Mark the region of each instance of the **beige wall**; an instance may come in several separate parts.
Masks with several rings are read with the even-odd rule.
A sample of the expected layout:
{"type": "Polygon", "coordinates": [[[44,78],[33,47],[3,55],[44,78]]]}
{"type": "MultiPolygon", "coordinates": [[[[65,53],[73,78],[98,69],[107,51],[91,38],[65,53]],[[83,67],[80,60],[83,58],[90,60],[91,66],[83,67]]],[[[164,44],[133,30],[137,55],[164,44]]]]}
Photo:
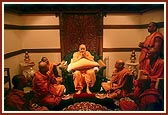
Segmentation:
{"type": "MultiPolygon", "coordinates": [[[[12,52],[21,49],[39,49],[56,48],[60,48],[60,32],[58,29],[54,30],[55,29],[49,30],[51,29],[45,30],[9,30],[5,29],[4,32],[4,53],[12,52]]],[[[104,29],[103,32],[103,48],[138,48],[138,44],[139,42],[144,40],[148,33],[146,29],[104,29]]],[[[109,14],[105,17],[104,18],[103,24],[106,25],[135,25],[146,24],[152,21],[160,22],[164,22],[164,15],[163,11],[159,10],[160,11],[152,11],[142,14],[109,14]]],[[[37,15],[21,16],[5,13],[4,16],[4,23],[6,24],[19,25],[29,25],[27,26],[34,25],[59,25],[59,18],[54,15],[37,15]]],[[[115,61],[118,59],[123,59],[124,61],[128,61],[130,57],[131,53],[132,52],[103,52],[103,59],[107,61],[106,62],[108,66],[106,72],[107,77],[111,76],[115,61]]],[[[19,63],[23,61],[24,57],[24,53],[4,60],[4,67],[8,67],[11,68],[11,75],[18,74],[19,72],[19,63]]],[[[43,56],[47,56],[51,61],[56,63],[61,61],[61,54],[59,53],[29,53],[31,60],[35,62],[35,70],[37,70],[37,63],[40,59],[43,56]]],[[[162,27],[161,29],[159,29],[163,34],[164,30],[162,27]]],[[[137,56],[137,60],[140,52],[136,52],[137,56]]]]}
{"type": "Polygon", "coordinates": [[[23,24],[21,25],[59,25],[59,17],[57,17],[53,14],[54,15],[49,14],[51,15],[33,15],[35,16],[31,15],[21,16],[22,20],[23,20],[23,24]]]}
{"type": "Polygon", "coordinates": [[[143,24],[145,24],[153,21],[154,22],[158,22],[163,21],[165,17],[164,18],[164,14],[166,11],[164,13],[164,10],[156,10],[152,11],[149,11],[145,13],[143,13],[140,19],[140,23],[143,24]]]}
{"type": "Polygon", "coordinates": [[[4,16],[4,22],[5,24],[18,25],[22,25],[23,23],[23,21],[21,17],[17,15],[8,13],[3,13],[5,14],[1,16],[4,16]]]}
{"type": "Polygon", "coordinates": [[[45,48],[43,49],[47,48],[45,49],[50,48],[60,48],[60,31],[58,30],[22,30],[20,37],[21,37],[22,41],[22,48],[29,49],[29,48],[36,49],[40,49],[41,47],[41,49],[45,48]]]}
{"type": "Polygon", "coordinates": [[[20,31],[18,30],[5,30],[4,33],[4,53],[8,53],[14,51],[16,51],[22,49],[22,42],[23,42],[20,36],[20,31]]]}
{"type": "Polygon", "coordinates": [[[125,14],[119,13],[116,13],[112,14],[107,14],[107,16],[103,18],[103,24],[106,25],[136,25],[140,23],[140,16],[142,15],[138,14],[133,14],[135,13],[131,14],[125,14]]]}
{"type": "MultiPolygon", "coordinates": [[[[60,48],[60,32],[59,30],[55,30],[49,29],[47,30],[5,30],[4,33],[4,38],[5,36],[4,43],[5,47],[4,49],[4,53],[6,53],[14,51],[25,48],[25,49],[29,49],[37,48],[35,49],[46,48],[60,48]]],[[[18,25],[23,25],[21,26],[27,25],[29,26],[34,25],[38,25],[42,26],[47,25],[59,25],[59,17],[57,17],[53,14],[54,15],[36,15],[20,16],[7,13],[5,13],[4,16],[4,22],[5,24],[18,25]]]]}
{"type": "Polygon", "coordinates": [[[143,35],[139,33],[141,33],[141,30],[139,29],[105,29],[103,32],[103,47],[106,48],[129,48],[133,47],[133,48],[137,47],[137,45],[142,37],[140,36],[143,35]]]}

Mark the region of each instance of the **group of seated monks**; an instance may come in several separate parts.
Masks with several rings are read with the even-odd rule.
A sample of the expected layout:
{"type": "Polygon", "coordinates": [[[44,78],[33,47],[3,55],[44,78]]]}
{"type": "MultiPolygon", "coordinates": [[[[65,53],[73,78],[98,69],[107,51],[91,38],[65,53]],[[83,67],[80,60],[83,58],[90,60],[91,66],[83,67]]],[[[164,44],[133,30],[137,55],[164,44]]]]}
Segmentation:
{"type": "MultiPolygon", "coordinates": [[[[18,75],[13,77],[12,82],[14,87],[8,94],[6,98],[5,103],[9,110],[47,110],[51,109],[56,106],[58,106],[64,93],[66,89],[62,83],[62,79],[63,80],[61,76],[55,76],[53,70],[53,66],[57,66],[60,64],[54,64],[50,63],[46,57],[42,57],[38,64],[39,71],[35,72],[34,77],[32,81],[32,87],[33,95],[29,102],[26,95],[23,90],[26,84],[26,80],[23,75],[18,75]],[[41,106],[34,107],[36,103],[41,106]]],[[[133,81],[132,77],[132,73],[128,69],[124,67],[125,63],[123,60],[116,60],[115,67],[113,73],[110,80],[106,82],[102,82],[101,85],[103,89],[107,95],[107,98],[115,98],[120,99],[125,97],[129,97],[134,100],[137,100],[132,103],[133,107],[136,106],[133,110],[154,110],[152,109],[161,105],[157,104],[163,99],[158,91],[153,87],[155,82],[158,77],[156,74],[148,74],[152,71],[149,68],[149,64],[144,70],[142,76],[138,79],[133,81]],[[134,90],[133,86],[134,84],[134,90]]],[[[67,71],[71,71],[73,74],[73,78],[76,94],[81,94],[84,88],[86,88],[86,93],[89,94],[94,93],[90,91],[90,87],[94,87],[93,86],[96,80],[96,76],[95,74],[99,69],[99,64],[94,61],[94,57],[86,50],[86,46],[83,44],[81,44],[78,51],[73,54],[73,59],[72,57],[71,62],[67,67],[67,71]]],[[[129,110],[125,103],[131,103],[121,99],[120,104],[122,110],[129,110]]],[[[148,54],[149,59],[156,54],[152,48],[148,54]]],[[[157,70],[152,70],[153,72],[157,70]]],[[[161,66],[160,68],[164,69],[161,66]]],[[[164,73],[159,73],[162,74],[164,73]]]]}

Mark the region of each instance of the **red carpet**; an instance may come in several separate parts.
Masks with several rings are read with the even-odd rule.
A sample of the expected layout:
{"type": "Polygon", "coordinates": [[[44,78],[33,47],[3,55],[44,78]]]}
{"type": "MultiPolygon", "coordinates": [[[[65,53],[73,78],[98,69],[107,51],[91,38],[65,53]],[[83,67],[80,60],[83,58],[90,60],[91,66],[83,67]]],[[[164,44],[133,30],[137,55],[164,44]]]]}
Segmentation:
{"type": "Polygon", "coordinates": [[[73,98],[94,98],[95,96],[95,94],[91,93],[93,94],[82,93],[80,94],[75,94],[74,93],[73,98]]]}

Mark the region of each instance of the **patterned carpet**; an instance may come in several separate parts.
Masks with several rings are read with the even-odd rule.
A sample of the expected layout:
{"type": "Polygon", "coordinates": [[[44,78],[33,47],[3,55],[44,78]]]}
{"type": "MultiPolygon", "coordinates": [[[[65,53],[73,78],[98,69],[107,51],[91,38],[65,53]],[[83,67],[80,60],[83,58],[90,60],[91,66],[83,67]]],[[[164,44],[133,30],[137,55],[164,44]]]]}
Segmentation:
{"type": "Polygon", "coordinates": [[[69,105],[69,106],[63,109],[63,111],[113,111],[111,110],[106,108],[106,107],[99,104],[98,104],[91,102],[78,102],[72,105],[69,105]]]}
{"type": "Polygon", "coordinates": [[[119,108],[118,107],[115,103],[113,99],[107,98],[104,97],[104,94],[102,98],[102,93],[101,96],[93,93],[94,94],[90,94],[82,93],[80,94],[71,94],[65,95],[63,96],[61,101],[60,104],[52,109],[54,111],[117,111],[115,110],[119,108]]]}

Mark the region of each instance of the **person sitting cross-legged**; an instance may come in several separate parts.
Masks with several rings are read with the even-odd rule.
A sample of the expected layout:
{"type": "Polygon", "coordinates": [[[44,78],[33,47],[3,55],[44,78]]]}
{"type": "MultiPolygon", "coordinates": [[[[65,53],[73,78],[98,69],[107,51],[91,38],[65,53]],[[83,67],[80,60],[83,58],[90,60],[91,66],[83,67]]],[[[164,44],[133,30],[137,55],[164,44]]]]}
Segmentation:
{"type": "Polygon", "coordinates": [[[36,72],[33,80],[33,88],[32,88],[35,93],[36,96],[34,97],[34,101],[36,101],[42,105],[44,105],[52,109],[52,108],[56,106],[60,103],[61,99],[62,94],[63,95],[65,88],[65,86],[61,84],[60,85],[60,81],[57,77],[51,76],[50,76],[46,73],[49,71],[49,67],[47,63],[46,62],[40,61],[39,64],[39,71],[36,72]]]}
{"type": "Polygon", "coordinates": [[[126,68],[124,67],[125,63],[123,60],[117,60],[115,64],[115,68],[114,71],[110,80],[110,82],[102,82],[102,84],[101,84],[103,89],[107,92],[107,97],[110,98],[118,98],[125,97],[128,93],[132,91],[133,84],[133,80],[131,72],[126,68]]]}

